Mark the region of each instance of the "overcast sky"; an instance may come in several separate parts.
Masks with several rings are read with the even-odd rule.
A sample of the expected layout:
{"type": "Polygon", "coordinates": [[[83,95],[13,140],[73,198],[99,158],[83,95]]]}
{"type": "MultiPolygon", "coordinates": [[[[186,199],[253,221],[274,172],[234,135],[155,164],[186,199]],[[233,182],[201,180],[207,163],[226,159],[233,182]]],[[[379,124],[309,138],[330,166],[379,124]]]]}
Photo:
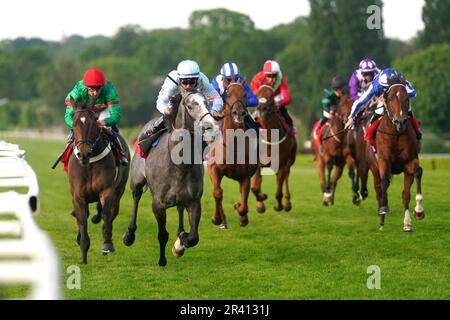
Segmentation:
{"type": "MultiPolygon", "coordinates": [[[[0,40],[21,37],[28,38],[37,37],[47,40],[60,41],[62,37],[77,34],[86,37],[94,35],[113,36],[120,27],[129,24],[137,24],[147,30],[158,28],[180,27],[187,28],[189,15],[192,11],[217,8],[221,7],[249,15],[258,29],[267,29],[282,23],[289,23],[299,16],[305,16],[309,14],[309,5],[308,0],[194,0],[187,1],[181,0],[79,0],[72,1],[61,0],[1,0],[0,9],[0,40]]],[[[383,20],[386,37],[408,40],[424,27],[421,15],[424,0],[384,0],[383,20]]]]}

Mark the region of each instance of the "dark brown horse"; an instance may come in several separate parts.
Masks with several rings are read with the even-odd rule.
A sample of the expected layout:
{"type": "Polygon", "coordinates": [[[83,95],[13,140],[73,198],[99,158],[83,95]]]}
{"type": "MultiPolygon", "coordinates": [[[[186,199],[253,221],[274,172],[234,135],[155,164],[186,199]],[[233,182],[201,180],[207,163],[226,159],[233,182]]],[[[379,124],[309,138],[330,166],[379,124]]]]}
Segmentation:
{"type": "MultiPolygon", "coordinates": [[[[73,205],[73,214],[76,218],[79,229],[77,240],[82,252],[82,263],[87,264],[87,253],[90,246],[90,239],[88,233],[88,227],[89,203],[97,202],[98,214],[91,219],[95,223],[99,223],[102,217],[104,221],[103,232],[103,244],[102,251],[104,255],[115,250],[112,239],[112,224],[118,213],[121,197],[125,189],[128,176],[129,166],[116,165],[116,159],[108,138],[103,134],[101,129],[97,124],[97,116],[91,107],[82,102],[76,104],[71,98],[71,104],[74,109],[73,125],[74,141],[74,149],[69,159],[68,170],[68,175],[73,205]]],[[[130,159],[129,149],[124,139],[119,136],[128,160],[130,159]]]]}
{"type": "Polygon", "coordinates": [[[337,182],[342,175],[345,164],[349,169],[349,176],[352,182],[353,198],[353,203],[358,204],[359,195],[355,191],[355,187],[356,179],[354,169],[354,161],[350,154],[350,149],[347,143],[346,136],[346,131],[344,130],[345,122],[351,110],[351,102],[344,94],[340,99],[339,105],[330,121],[324,126],[326,126],[322,131],[323,150],[321,153],[318,142],[315,136],[315,129],[311,137],[311,143],[312,151],[315,157],[317,171],[320,178],[320,184],[323,195],[323,204],[326,206],[334,204],[334,199],[337,182]],[[328,170],[325,177],[325,168],[328,170]],[[334,168],[334,173],[331,177],[331,175],[334,168]]]}
{"type": "Polygon", "coordinates": [[[261,85],[258,90],[257,95],[259,102],[257,109],[258,113],[256,120],[265,134],[260,134],[259,153],[259,163],[258,168],[252,179],[252,191],[256,197],[257,201],[257,211],[262,214],[265,210],[265,206],[263,201],[267,199],[267,195],[261,192],[261,187],[262,181],[261,168],[266,167],[270,167],[276,171],[277,189],[275,196],[278,203],[273,207],[277,212],[282,210],[289,211],[293,208],[290,201],[291,195],[289,189],[288,180],[290,171],[290,167],[294,164],[296,157],[297,143],[294,135],[290,134],[286,128],[282,125],[281,116],[275,105],[273,87],[266,85],[261,85]],[[283,193],[282,188],[284,183],[285,187],[285,202],[284,207],[281,201],[283,197],[283,193]],[[265,153],[260,151],[265,146],[265,153]],[[274,162],[278,163],[274,167],[274,162]],[[275,140],[271,137],[276,136],[275,140]]]}
{"type": "Polygon", "coordinates": [[[419,147],[415,131],[408,120],[408,109],[409,101],[404,82],[391,85],[384,95],[384,101],[385,105],[383,115],[380,120],[376,135],[376,144],[377,154],[375,155],[371,150],[371,148],[367,148],[367,154],[370,168],[374,177],[374,184],[379,208],[378,212],[380,216],[380,230],[383,230],[384,226],[385,215],[389,212],[388,203],[388,196],[387,192],[390,182],[391,175],[404,173],[404,187],[402,195],[404,210],[404,231],[411,231],[412,229],[409,207],[411,192],[410,190],[415,177],[417,186],[415,214],[415,218],[419,220],[423,219],[425,214],[422,204],[421,182],[422,172],[418,159],[419,147]]]}
{"type": "Polygon", "coordinates": [[[241,200],[233,205],[239,215],[239,222],[242,227],[248,225],[248,197],[250,189],[251,178],[257,169],[257,133],[252,129],[246,128],[244,121],[247,114],[246,105],[247,98],[244,86],[245,80],[241,83],[232,78],[230,83],[225,79],[225,84],[227,87],[227,98],[225,102],[223,111],[224,115],[220,123],[221,137],[214,143],[213,160],[208,166],[208,171],[213,187],[213,194],[216,205],[216,210],[212,218],[212,223],[222,228],[227,228],[227,223],[226,218],[222,204],[223,196],[223,190],[221,187],[222,178],[225,176],[239,182],[240,186],[241,200]]]}

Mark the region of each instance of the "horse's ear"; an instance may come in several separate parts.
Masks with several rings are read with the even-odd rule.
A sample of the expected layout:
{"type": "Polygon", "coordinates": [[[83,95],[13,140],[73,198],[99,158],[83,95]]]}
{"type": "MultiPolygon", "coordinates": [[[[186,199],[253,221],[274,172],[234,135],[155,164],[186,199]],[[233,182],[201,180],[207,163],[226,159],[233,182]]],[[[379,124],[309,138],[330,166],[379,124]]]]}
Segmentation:
{"type": "Polygon", "coordinates": [[[245,84],[247,79],[245,78],[247,77],[243,77],[240,83],[243,85],[245,84]]]}
{"type": "Polygon", "coordinates": [[[223,82],[224,86],[228,86],[230,83],[230,81],[225,77],[223,77],[223,82]]]}

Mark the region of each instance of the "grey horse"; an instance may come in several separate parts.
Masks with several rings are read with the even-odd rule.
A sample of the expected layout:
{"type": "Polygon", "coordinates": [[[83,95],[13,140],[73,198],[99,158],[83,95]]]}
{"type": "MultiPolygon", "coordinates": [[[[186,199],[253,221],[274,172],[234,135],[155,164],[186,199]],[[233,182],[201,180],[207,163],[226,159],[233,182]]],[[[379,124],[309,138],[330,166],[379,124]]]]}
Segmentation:
{"type": "MultiPolygon", "coordinates": [[[[142,158],[137,153],[133,156],[131,164],[131,178],[130,185],[134,202],[133,217],[123,238],[124,245],[130,246],[134,243],[135,237],[137,214],[139,201],[147,185],[153,196],[152,209],[158,224],[158,237],[160,248],[159,266],[165,266],[167,262],[165,255],[165,249],[169,236],[166,227],[166,209],[176,206],[179,214],[179,226],[176,240],[171,252],[178,257],[183,255],[185,249],[195,246],[199,242],[198,227],[201,215],[201,199],[203,192],[203,184],[204,168],[202,163],[201,150],[195,142],[200,140],[200,147],[205,133],[211,133],[218,129],[216,122],[209,112],[207,99],[203,94],[197,91],[187,91],[181,88],[181,99],[171,131],[162,135],[158,144],[151,149],[146,159],[142,158]],[[189,233],[184,232],[183,216],[184,208],[188,211],[190,228],[189,233]],[[180,163],[179,159],[174,159],[181,154],[184,160],[180,163]],[[179,139],[180,134],[184,134],[188,139],[179,139]]],[[[140,134],[147,130],[155,120],[152,120],[145,125],[140,134]]]]}

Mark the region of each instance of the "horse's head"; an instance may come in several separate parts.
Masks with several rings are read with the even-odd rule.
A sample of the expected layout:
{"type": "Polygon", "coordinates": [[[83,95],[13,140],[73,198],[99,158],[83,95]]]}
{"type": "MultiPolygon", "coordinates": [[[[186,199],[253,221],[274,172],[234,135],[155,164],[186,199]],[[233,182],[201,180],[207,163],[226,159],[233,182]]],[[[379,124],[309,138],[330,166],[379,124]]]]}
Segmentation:
{"type": "Polygon", "coordinates": [[[74,144],[74,154],[80,162],[80,164],[84,166],[89,164],[89,160],[93,153],[93,151],[101,136],[101,131],[97,124],[97,115],[90,106],[83,102],[76,102],[71,98],[70,102],[74,110],[73,124],[74,144]]]}
{"type": "Polygon", "coordinates": [[[276,110],[276,108],[274,98],[274,91],[272,87],[268,85],[261,85],[258,90],[257,92],[258,104],[257,110],[259,111],[259,116],[263,119],[265,119],[267,115],[274,114],[276,110]]]}
{"type": "Polygon", "coordinates": [[[181,101],[179,105],[175,121],[175,125],[177,129],[184,129],[196,134],[206,135],[204,134],[206,133],[212,137],[211,133],[217,130],[217,125],[215,120],[208,110],[208,101],[205,95],[196,89],[190,89],[186,90],[181,87],[181,101]]]}
{"type": "Polygon", "coordinates": [[[247,99],[246,92],[244,87],[245,79],[241,82],[236,79],[237,78],[233,78],[229,81],[224,78],[224,85],[227,86],[227,98],[225,104],[224,113],[226,117],[231,117],[232,122],[237,126],[243,126],[245,117],[247,114],[246,107],[246,103],[247,99]]]}
{"type": "Polygon", "coordinates": [[[409,98],[406,89],[404,81],[399,80],[398,82],[390,85],[389,89],[385,92],[384,96],[385,104],[386,104],[385,113],[394,125],[398,133],[402,133],[407,129],[409,98]]]}
{"type": "Polygon", "coordinates": [[[336,114],[345,122],[348,118],[350,114],[351,110],[352,104],[351,100],[349,99],[347,95],[342,95],[340,98],[339,105],[336,111],[336,114]]]}

